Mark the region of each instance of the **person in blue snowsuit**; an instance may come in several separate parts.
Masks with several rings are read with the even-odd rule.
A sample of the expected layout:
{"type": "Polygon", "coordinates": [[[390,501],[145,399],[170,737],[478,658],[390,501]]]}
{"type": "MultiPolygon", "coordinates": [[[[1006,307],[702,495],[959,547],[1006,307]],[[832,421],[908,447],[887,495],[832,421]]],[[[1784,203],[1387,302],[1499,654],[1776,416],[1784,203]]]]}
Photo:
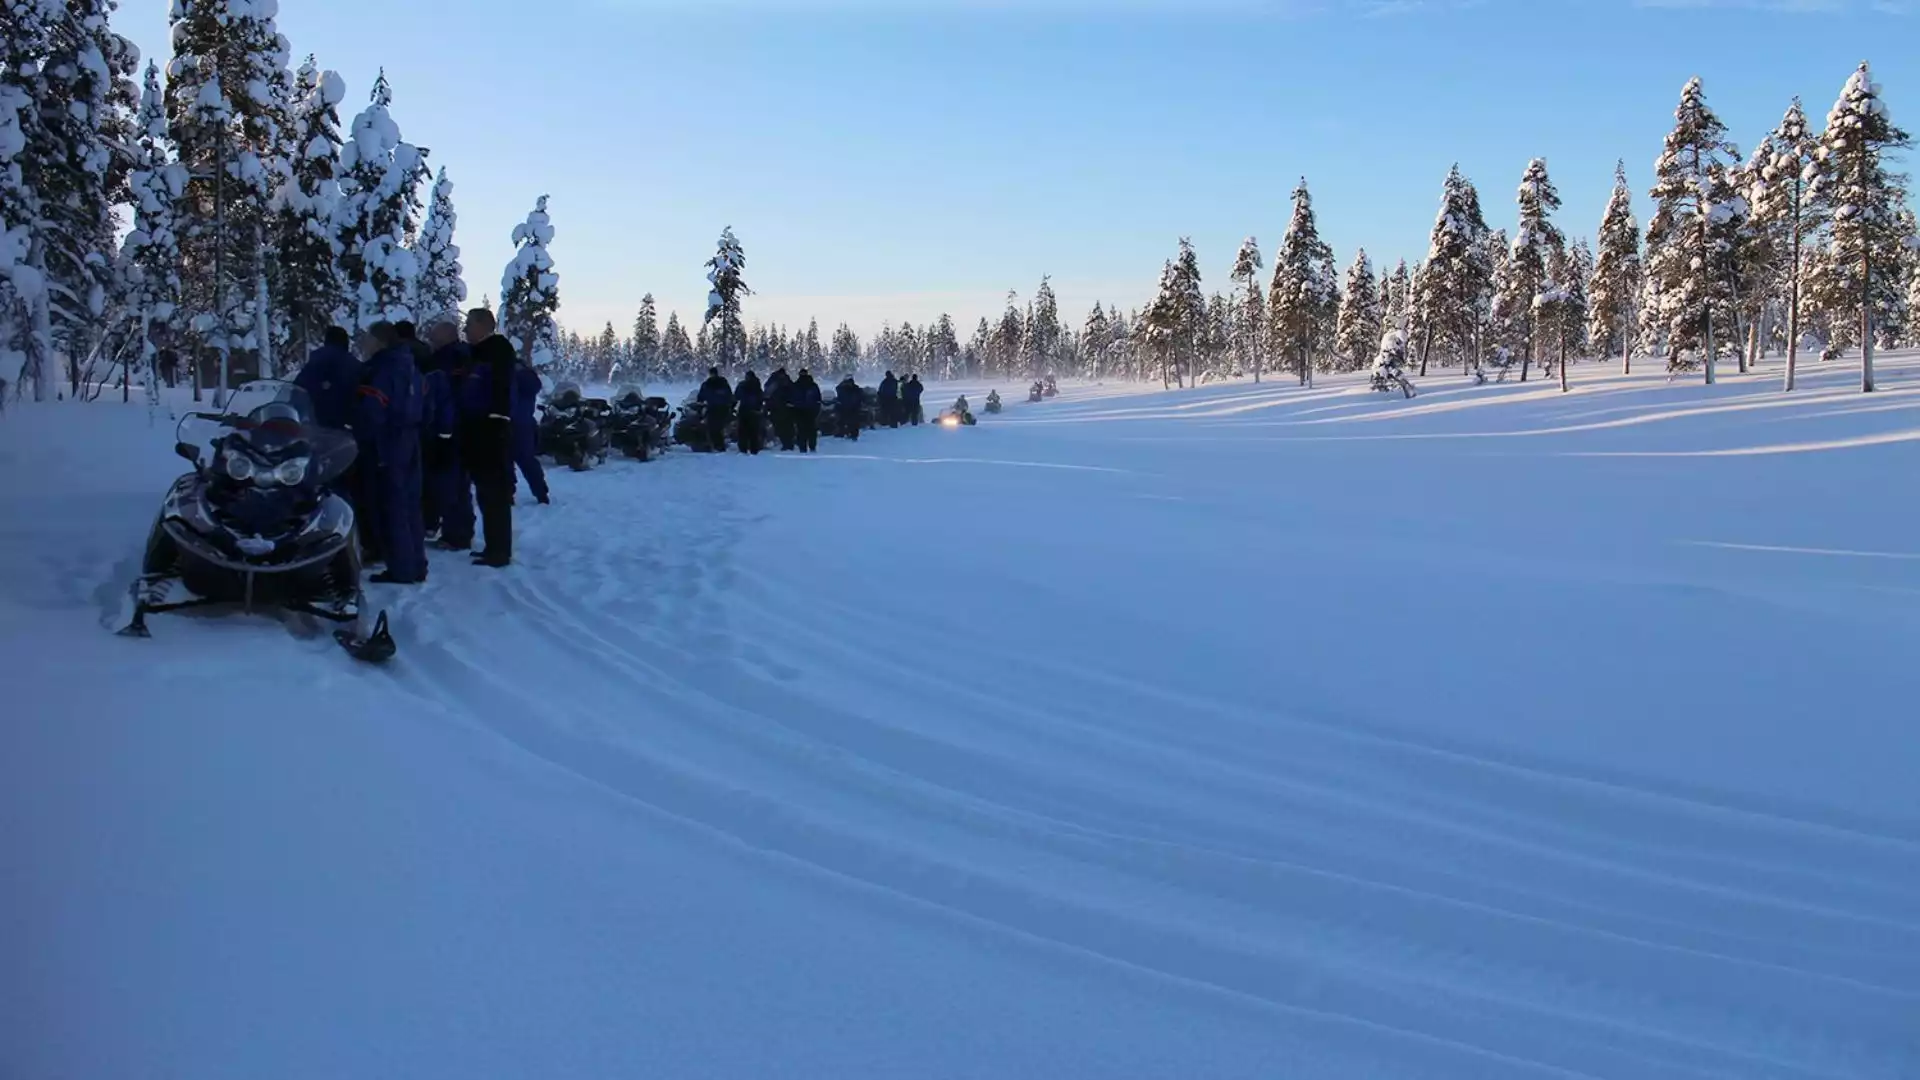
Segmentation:
{"type": "Polygon", "coordinates": [[[858,442],[863,424],[864,392],[850,374],[836,387],[835,412],[840,436],[858,442]]]}
{"type": "Polygon", "coordinates": [[[721,376],[717,367],[713,367],[699,390],[697,399],[703,407],[703,416],[707,435],[708,449],[713,452],[724,452],[726,445],[725,432],[733,406],[733,392],[725,377],[721,376]]]}
{"type": "Polygon", "coordinates": [[[823,402],[821,390],[808,369],[802,369],[788,393],[796,444],[801,453],[817,452],[819,417],[823,402]]]}
{"type": "Polygon", "coordinates": [[[764,448],[763,411],[765,401],[763,387],[756,374],[749,370],[734,391],[734,398],[738,420],[737,442],[741,452],[756,455],[764,448]]]}
{"type": "Polygon", "coordinates": [[[908,377],[901,387],[903,406],[906,420],[916,426],[923,422],[924,416],[921,401],[924,389],[923,385],[916,374],[908,377]]]}
{"type": "Polygon", "coordinates": [[[439,531],[437,546],[447,550],[469,551],[474,537],[475,519],[471,485],[459,448],[460,419],[459,392],[471,352],[459,338],[459,328],[450,318],[434,324],[429,331],[429,342],[433,351],[426,382],[444,392],[425,413],[423,435],[426,494],[426,532],[439,531]]]}
{"type": "Polygon", "coordinates": [[[514,480],[512,416],[516,410],[515,375],[518,361],[511,342],[498,332],[494,313],[482,306],[466,313],[465,340],[471,351],[459,391],[460,456],[478,505],[484,549],[473,554],[473,564],[502,569],[511,565],[513,541],[512,515],[514,480]]]}
{"type": "Polygon", "coordinates": [[[350,426],[362,364],[352,353],[349,336],[344,328],[333,326],[326,330],[322,346],[312,351],[306,363],[294,379],[295,385],[306,392],[312,404],[316,425],[343,430],[350,426]]]}
{"type": "Polygon", "coordinates": [[[543,382],[528,357],[523,359],[515,374],[515,397],[512,417],[514,462],[538,504],[550,505],[550,491],[538,453],[538,428],[535,410],[538,397],[543,388],[543,382]]]}
{"type": "Polygon", "coordinates": [[[375,526],[387,567],[370,580],[385,584],[419,584],[427,572],[422,511],[422,475],[420,457],[420,431],[424,391],[410,344],[401,339],[393,323],[378,322],[369,329],[373,352],[364,369],[356,397],[353,428],[363,462],[371,462],[372,469],[362,468],[363,487],[378,510],[375,526]]]}
{"type": "Polygon", "coordinates": [[[894,373],[888,370],[878,388],[878,424],[897,428],[899,424],[899,385],[894,373]]]}

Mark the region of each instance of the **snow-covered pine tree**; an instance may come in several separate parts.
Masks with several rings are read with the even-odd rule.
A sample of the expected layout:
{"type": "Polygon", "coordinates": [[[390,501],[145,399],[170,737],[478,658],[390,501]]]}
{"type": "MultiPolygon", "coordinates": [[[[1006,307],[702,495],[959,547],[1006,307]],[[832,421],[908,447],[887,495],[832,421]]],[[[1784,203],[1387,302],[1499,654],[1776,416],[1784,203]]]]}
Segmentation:
{"type": "Polygon", "coordinates": [[[666,379],[684,381],[692,380],[697,374],[694,346],[675,312],[670,312],[661,340],[661,364],[664,370],[666,379]]]}
{"type": "Polygon", "coordinates": [[[1782,388],[1795,389],[1804,310],[1804,279],[1809,241],[1816,235],[1819,224],[1809,192],[1817,159],[1818,139],[1810,133],[1800,99],[1795,98],[1780,122],[1755,153],[1759,168],[1748,173],[1749,197],[1753,205],[1755,229],[1767,236],[1764,250],[1770,261],[1764,269],[1767,292],[1772,302],[1784,310],[1786,318],[1786,369],[1782,388]]]}
{"type": "Polygon", "coordinates": [[[460,258],[460,249],[455,242],[457,216],[452,200],[453,185],[443,166],[433,185],[429,209],[415,245],[415,260],[419,270],[413,307],[416,320],[424,325],[439,318],[457,318],[467,295],[460,258]]]}
{"type": "Polygon", "coordinates": [[[1512,366],[1518,359],[1518,348],[1523,331],[1518,306],[1520,293],[1511,286],[1509,280],[1512,269],[1512,248],[1505,229],[1495,229],[1487,234],[1482,243],[1491,270],[1490,292],[1477,311],[1478,329],[1476,333],[1482,355],[1475,362],[1497,369],[1499,381],[1504,381],[1512,366]]]}
{"type": "Polygon", "coordinates": [[[752,293],[744,280],[746,260],[742,246],[729,226],[724,229],[717,243],[716,253],[707,263],[710,291],[703,326],[718,322],[718,332],[714,345],[717,365],[725,372],[732,373],[744,362],[747,344],[745,329],[741,319],[741,302],[752,293]]]}
{"type": "Polygon", "coordinates": [[[1368,362],[1369,354],[1377,354],[1385,320],[1378,284],[1369,257],[1364,249],[1359,249],[1348,270],[1343,297],[1339,306],[1334,349],[1346,369],[1356,371],[1368,362]]]}
{"type": "Polygon", "coordinates": [[[1103,305],[1097,301],[1086,318],[1081,334],[1081,343],[1084,361],[1082,373],[1086,378],[1099,379],[1103,373],[1101,366],[1104,361],[1111,334],[1111,327],[1103,305]]]}
{"type": "Polygon", "coordinates": [[[1197,386],[1199,369],[1206,338],[1207,305],[1196,252],[1189,238],[1182,237],[1173,263],[1176,279],[1176,295],[1173,313],[1173,345],[1176,360],[1184,366],[1187,386],[1197,386]]]}
{"type": "Polygon", "coordinates": [[[810,317],[809,326],[802,343],[801,364],[810,371],[818,370],[824,372],[826,356],[820,333],[817,317],[810,317]]]}
{"type": "Polygon", "coordinates": [[[1561,206],[1561,200],[1549,176],[1544,159],[1535,158],[1530,162],[1517,192],[1518,222],[1512,245],[1507,280],[1509,309],[1518,321],[1522,354],[1521,382],[1527,381],[1538,338],[1537,313],[1541,298],[1557,285],[1549,276],[1549,262],[1554,251],[1564,246],[1564,237],[1551,220],[1551,214],[1561,206]]]}
{"type": "MultiPolygon", "coordinates": [[[[424,151],[403,141],[390,113],[391,91],[382,71],[372,91],[368,107],[353,121],[351,136],[340,152],[340,196],[335,225],[341,248],[339,263],[346,304],[338,320],[353,330],[364,330],[375,322],[412,320],[411,304],[420,268],[409,243],[418,226],[418,189],[428,176],[424,151]]],[[[504,292],[502,316],[509,312],[504,292]]]]}
{"type": "Polygon", "coordinates": [[[1411,334],[1412,283],[1413,275],[1405,259],[1400,259],[1392,273],[1387,277],[1382,304],[1385,327],[1401,330],[1405,334],[1411,334]]]}
{"type": "Polygon", "coordinates": [[[1320,239],[1307,182],[1302,178],[1293,195],[1294,212],[1276,254],[1268,307],[1272,355],[1293,360],[1301,386],[1310,385],[1316,352],[1330,344],[1331,330],[1337,318],[1338,289],[1331,267],[1332,249],[1320,239]]]}
{"type": "Polygon", "coordinates": [[[1736,161],[1716,168],[1712,175],[1712,206],[1709,231],[1712,248],[1721,263],[1727,279],[1731,332],[1728,339],[1735,351],[1740,373],[1747,373],[1750,357],[1757,358],[1758,324],[1765,297],[1762,270],[1769,257],[1766,250],[1767,236],[1754,227],[1749,197],[1751,166],[1736,161]]]}
{"type": "Polygon", "coordinates": [[[1580,343],[1585,334],[1587,314],[1587,298],[1584,284],[1591,271],[1591,256],[1584,254],[1585,242],[1582,238],[1571,249],[1562,238],[1557,236],[1549,253],[1545,280],[1534,301],[1535,333],[1539,341],[1545,367],[1547,347],[1553,348],[1553,362],[1557,365],[1562,393],[1570,389],[1569,363],[1580,351],[1580,343]]]}
{"type": "Polygon", "coordinates": [[[1025,317],[1019,304],[1016,290],[1008,290],[1007,305],[995,330],[992,338],[989,364],[992,371],[1011,377],[1016,373],[1025,331],[1025,317]]]}
{"type": "Polygon", "coordinates": [[[130,187],[133,210],[132,227],[124,242],[122,263],[127,301],[133,318],[139,322],[140,368],[151,404],[158,404],[155,332],[160,331],[172,340],[181,288],[179,244],[175,224],[175,203],[186,192],[186,170],[171,158],[164,101],[157,64],[148,64],[137,124],[138,135],[130,187]]]}
{"type": "Polygon", "coordinates": [[[1644,269],[1641,258],[1639,227],[1632,208],[1632,199],[1623,161],[1616,164],[1616,181],[1600,224],[1598,253],[1589,285],[1589,324],[1587,333],[1595,348],[1605,355],[1620,354],[1624,373],[1630,374],[1633,354],[1635,305],[1640,293],[1644,269]]]}
{"type": "Polygon", "coordinates": [[[861,342],[858,335],[843,321],[836,329],[832,336],[828,360],[834,374],[844,375],[856,373],[859,365],[861,354],[861,342]]]}
{"type": "Polygon", "coordinates": [[[957,367],[961,351],[955,325],[950,314],[942,313],[937,321],[930,327],[927,338],[927,369],[932,378],[948,380],[956,378],[959,374],[957,367]]]}
{"type": "Polygon", "coordinates": [[[1034,298],[1027,330],[1027,345],[1032,366],[1031,374],[1036,377],[1055,374],[1062,358],[1063,334],[1056,295],[1051,285],[1050,276],[1043,276],[1034,298]]]}
{"type": "Polygon", "coordinates": [[[979,319],[974,332],[965,348],[969,375],[980,374],[991,374],[993,370],[994,344],[995,330],[994,325],[985,315],[979,319]]]}
{"type": "Polygon", "coordinates": [[[551,256],[547,249],[555,233],[547,209],[549,196],[541,195],[525,221],[514,228],[511,239],[517,250],[503,273],[499,332],[519,346],[521,356],[536,367],[549,363],[557,345],[555,317],[559,306],[558,279],[551,256]]]}
{"type": "Polygon", "coordinates": [[[639,379],[649,382],[662,381],[670,377],[663,361],[663,345],[655,298],[650,292],[643,296],[633,327],[629,347],[631,362],[639,379]]]}
{"type": "Polygon", "coordinates": [[[1442,204],[1431,234],[1429,250],[1412,285],[1412,320],[1418,331],[1419,374],[1424,377],[1434,348],[1468,365],[1477,361],[1481,351],[1480,335],[1486,309],[1493,292],[1493,265],[1487,245],[1488,230],[1476,188],[1454,165],[1444,184],[1442,204]]]}
{"type": "Polygon", "coordinates": [[[1827,289],[1813,300],[1836,323],[1842,310],[1851,312],[1858,322],[1863,393],[1876,390],[1873,357],[1876,324],[1899,300],[1899,271],[1904,258],[1897,214],[1906,199],[1902,179],[1887,169],[1884,154],[1910,145],[1909,134],[1894,125],[1868,65],[1864,61],[1848,80],[1827,119],[1827,126],[1821,137],[1810,195],[1823,219],[1829,222],[1829,254],[1834,270],[1827,289]]]}
{"type": "Polygon", "coordinates": [[[1256,384],[1260,382],[1266,334],[1266,307],[1259,277],[1266,266],[1256,237],[1250,235],[1243,242],[1237,254],[1230,278],[1241,290],[1233,341],[1236,364],[1241,372],[1251,371],[1256,384]]]}
{"type": "Polygon", "coordinates": [[[1172,387],[1172,361],[1179,324],[1179,278],[1171,259],[1164,263],[1157,291],[1143,316],[1146,345],[1159,363],[1164,390],[1172,387]]]}
{"type": "Polygon", "coordinates": [[[340,242],[334,225],[340,193],[337,181],[341,140],[337,107],[345,95],[345,83],[336,72],[320,70],[309,55],[296,76],[288,131],[292,153],[272,199],[276,264],[274,303],[287,320],[290,355],[282,361],[299,361],[315,346],[343,302],[344,292],[338,269],[340,242]]]}
{"type": "Polygon", "coordinates": [[[42,193],[29,177],[37,177],[43,167],[26,168],[31,158],[42,156],[51,145],[42,133],[40,100],[45,92],[41,72],[59,5],[50,0],[7,4],[7,18],[0,22],[0,380],[17,371],[14,393],[31,379],[38,399],[46,398],[53,347],[46,269],[46,231],[42,193]]]}
{"type": "Polygon", "coordinates": [[[285,87],[289,46],[274,24],[278,6],[268,0],[175,0],[171,39],[175,54],[168,67],[167,96],[171,133],[190,178],[187,197],[179,203],[183,257],[183,298],[197,343],[217,355],[223,397],[236,351],[251,356],[264,368],[273,337],[268,283],[272,266],[270,202],[276,178],[286,171],[274,158],[283,149],[280,87],[285,87]]]}
{"type": "Polygon", "coordinates": [[[1644,316],[1664,339],[1671,373],[1690,369],[1689,350],[1697,351],[1704,360],[1707,383],[1715,381],[1716,331],[1723,333],[1732,302],[1723,253],[1716,253],[1711,230],[1716,166],[1723,170],[1728,152],[1724,125],[1706,104],[1701,81],[1694,77],[1684,87],[1674,123],[1655,166],[1656,180],[1651,193],[1656,213],[1648,226],[1647,267],[1651,295],[1644,316]]]}

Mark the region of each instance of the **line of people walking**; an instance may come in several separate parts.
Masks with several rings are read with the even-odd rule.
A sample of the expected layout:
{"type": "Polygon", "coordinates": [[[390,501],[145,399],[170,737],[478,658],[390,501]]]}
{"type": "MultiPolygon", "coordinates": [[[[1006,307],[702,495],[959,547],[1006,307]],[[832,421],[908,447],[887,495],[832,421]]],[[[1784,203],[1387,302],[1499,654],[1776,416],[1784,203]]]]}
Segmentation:
{"type": "Polygon", "coordinates": [[[376,322],[361,335],[357,358],[346,330],[332,326],[294,380],[310,396],[318,424],[351,431],[359,449],[343,493],[354,503],[365,565],[385,564],[371,579],[375,583],[416,584],[427,579],[427,542],[447,551],[471,550],[477,523],[484,546],[472,555],[473,564],[500,569],[512,564],[512,516],[518,467],[538,503],[549,503],[550,493],[536,453],[534,405],[542,386],[539,374],[519,358],[489,309],[468,311],[463,329],[451,316],[429,324],[424,342],[411,322],[376,322]]]}
{"type": "MultiPolygon", "coordinates": [[[[782,365],[763,382],[750,370],[734,385],[714,367],[697,392],[709,447],[717,452],[726,448],[729,423],[736,427],[735,442],[741,452],[755,455],[764,450],[764,430],[770,425],[783,451],[816,452],[826,400],[811,371],[804,368],[794,377],[782,365]]],[[[916,373],[903,380],[888,370],[876,392],[878,423],[892,428],[925,422],[921,401],[924,387],[916,373]]],[[[866,392],[849,374],[835,388],[831,412],[836,432],[856,441],[865,424],[866,392]]]]}

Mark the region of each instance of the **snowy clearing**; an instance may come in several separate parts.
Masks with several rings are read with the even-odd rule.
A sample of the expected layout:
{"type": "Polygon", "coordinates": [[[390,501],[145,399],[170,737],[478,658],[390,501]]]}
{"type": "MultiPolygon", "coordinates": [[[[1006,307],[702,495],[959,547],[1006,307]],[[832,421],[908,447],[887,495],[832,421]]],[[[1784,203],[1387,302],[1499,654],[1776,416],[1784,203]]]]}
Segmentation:
{"type": "MultiPolygon", "coordinates": [[[[820,456],[691,456],[553,475],[556,506],[519,509],[518,565],[498,573],[438,551],[425,587],[369,591],[392,610],[401,657],[386,669],[354,667],[319,626],[261,618],[158,616],[146,643],[110,635],[163,486],[178,472],[170,422],[135,404],[17,406],[0,419],[0,620],[16,706],[0,726],[0,964],[0,1074],[24,1078],[659,1077],[1898,1078],[1920,1073],[1920,557],[1920,356],[1883,357],[1881,393],[1860,395],[1852,365],[1809,363],[1793,396],[1769,373],[1708,386],[1576,368],[1575,389],[1430,378],[1414,401],[1361,392],[1350,379],[1171,392],[1075,385],[1041,406],[1006,385],[1007,412],[960,431],[926,427],[823,442],[820,456]]],[[[929,386],[930,416],[957,391],[929,386]]]]}

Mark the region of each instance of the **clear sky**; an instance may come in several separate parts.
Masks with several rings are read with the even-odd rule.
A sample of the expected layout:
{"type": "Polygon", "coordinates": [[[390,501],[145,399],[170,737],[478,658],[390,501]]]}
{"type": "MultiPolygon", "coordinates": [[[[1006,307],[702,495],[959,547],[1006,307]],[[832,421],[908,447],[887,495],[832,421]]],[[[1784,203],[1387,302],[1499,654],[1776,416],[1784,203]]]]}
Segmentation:
{"type": "MultiPolygon", "coordinates": [[[[643,292],[697,323],[706,299],[703,266],[723,225],[734,225],[749,258],[749,320],[876,329],[883,320],[923,322],[950,310],[963,331],[1051,273],[1067,320],[1077,324],[1095,299],[1139,305],[1183,234],[1196,241],[1209,291],[1222,288],[1240,239],[1252,233],[1270,255],[1290,217],[1289,193],[1303,174],[1342,269],[1359,246],[1384,263],[1423,254],[1447,167],[1456,160],[1479,186],[1492,224],[1511,224],[1514,189],[1530,156],[1545,156],[1566,202],[1560,222],[1571,232],[1594,232],[1619,157],[1642,194],[1683,82],[1696,73],[1743,152],[1770,129],[1796,93],[1818,125],[1856,63],[1871,59],[1896,121],[1920,133],[1920,14],[1886,0],[1632,3],[1628,0],[554,0],[282,0],[280,23],[298,60],[310,52],[349,81],[343,124],[361,107],[377,68],[386,67],[402,134],[451,171],[469,289],[497,297],[511,230],[541,193],[551,194],[563,322],[578,330],[629,326],[643,292]]],[[[125,0],[116,24],[150,56],[167,56],[165,0],[125,0]]]]}

